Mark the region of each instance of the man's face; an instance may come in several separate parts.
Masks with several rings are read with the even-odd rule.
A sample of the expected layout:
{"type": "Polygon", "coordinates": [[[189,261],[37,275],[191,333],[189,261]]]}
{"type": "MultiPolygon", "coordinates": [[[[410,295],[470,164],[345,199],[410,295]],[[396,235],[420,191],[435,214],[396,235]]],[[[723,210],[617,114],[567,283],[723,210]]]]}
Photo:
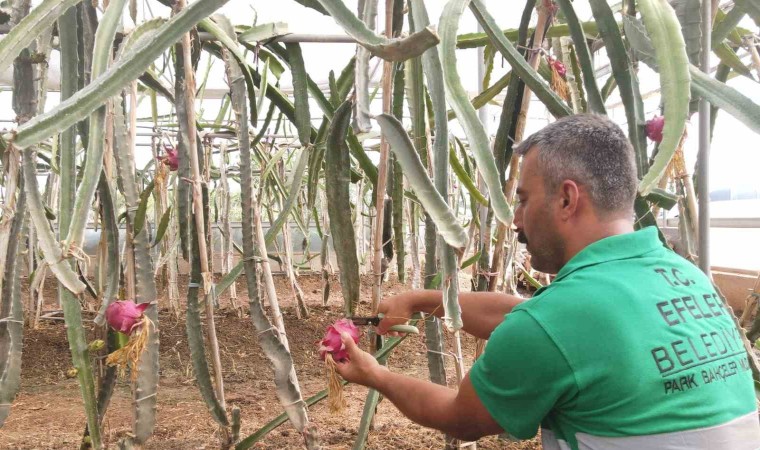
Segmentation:
{"type": "Polygon", "coordinates": [[[518,234],[517,238],[519,242],[525,244],[532,257],[530,262],[534,268],[542,272],[554,274],[559,271],[564,262],[564,240],[560,233],[560,222],[558,216],[561,201],[555,192],[547,192],[543,175],[539,166],[536,150],[529,150],[523,160],[522,169],[516,193],[518,201],[514,221],[518,234]]]}

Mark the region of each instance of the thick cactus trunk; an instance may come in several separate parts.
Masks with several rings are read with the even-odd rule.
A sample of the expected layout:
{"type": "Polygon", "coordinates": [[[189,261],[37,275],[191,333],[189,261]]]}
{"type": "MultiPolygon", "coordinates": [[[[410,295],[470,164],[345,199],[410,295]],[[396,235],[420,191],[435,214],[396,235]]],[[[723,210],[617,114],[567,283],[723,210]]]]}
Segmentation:
{"type": "Polygon", "coordinates": [[[26,198],[23,188],[24,180],[21,176],[19,180],[20,188],[15,212],[10,230],[11,234],[18,239],[11,239],[6,250],[7,254],[3,277],[4,283],[0,292],[0,428],[10,413],[11,405],[20,387],[21,375],[21,365],[23,330],[23,308],[20,296],[19,275],[22,265],[19,261],[19,252],[24,250],[18,244],[23,241],[26,233],[21,232],[24,228],[26,209],[26,198]]]}
{"type": "MultiPolygon", "coordinates": [[[[220,213],[222,221],[221,227],[222,231],[221,260],[221,272],[223,276],[227,275],[233,267],[233,243],[232,230],[230,221],[231,205],[231,198],[227,172],[228,157],[226,142],[220,143],[220,180],[221,186],[216,191],[220,204],[220,213]]],[[[229,297],[231,306],[239,313],[241,312],[238,302],[236,285],[234,281],[229,288],[229,297]]]]}
{"type": "MultiPolygon", "coordinates": [[[[153,275],[153,263],[150,256],[147,226],[142,226],[136,235],[130,236],[134,255],[135,287],[135,302],[152,304],[144,313],[152,323],[148,343],[141,357],[134,392],[135,409],[134,444],[142,445],[151,436],[155,423],[156,400],[159,371],[159,353],[158,320],[156,301],[156,287],[153,275]]],[[[140,199],[140,195],[135,177],[133,141],[127,139],[121,98],[117,97],[114,106],[114,131],[116,165],[126,204],[128,223],[132,224],[129,230],[134,230],[135,215],[140,199]]]]}
{"type": "MultiPolygon", "coordinates": [[[[248,114],[245,95],[245,84],[240,68],[230,55],[226,54],[227,77],[231,87],[231,102],[238,124],[237,132],[240,154],[240,169],[242,212],[242,229],[245,270],[249,296],[250,315],[263,351],[273,365],[276,394],[293,426],[304,436],[305,446],[310,449],[320,448],[315,426],[309,422],[306,405],[302,398],[292,359],[284,335],[271,323],[262,306],[256,264],[257,253],[268,266],[264,236],[260,226],[259,207],[252,184],[251,152],[248,129],[248,114]],[[258,239],[258,253],[254,239],[258,239]]],[[[233,33],[230,25],[225,30],[229,36],[233,33]]]]}

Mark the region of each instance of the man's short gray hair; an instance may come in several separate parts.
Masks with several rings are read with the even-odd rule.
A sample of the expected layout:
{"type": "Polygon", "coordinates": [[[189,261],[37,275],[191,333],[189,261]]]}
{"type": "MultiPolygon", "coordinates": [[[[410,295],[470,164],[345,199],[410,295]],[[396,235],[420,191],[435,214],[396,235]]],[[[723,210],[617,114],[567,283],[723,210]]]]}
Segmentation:
{"type": "Polygon", "coordinates": [[[538,152],[538,161],[546,183],[547,192],[554,192],[562,181],[570,179],[583,186],[588,190],[593,204],[598,211],[610,213],[632,211],[638,183],[633,148],[620,127],[606,116],[590,114],[579,114],[562,118],[530,136],[514,148],[517,154],[524,155],[533,148],[538,152]]]}

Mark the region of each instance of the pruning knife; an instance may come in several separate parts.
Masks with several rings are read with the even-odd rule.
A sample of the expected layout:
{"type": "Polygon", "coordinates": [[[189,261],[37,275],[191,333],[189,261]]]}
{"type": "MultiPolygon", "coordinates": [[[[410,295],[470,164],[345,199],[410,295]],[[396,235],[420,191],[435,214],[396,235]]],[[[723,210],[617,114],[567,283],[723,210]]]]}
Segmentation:
{"type": "Polygon", "coordinates": [[[369,317],[352,317],[348,318],[356,325],[359,326],[363,326],[372,325],[377,326],[381,320],[381,316],[373,316],[369,317]]]}
{"type": "MultiPolygon", "coordinates": [[[[377,326],[383,317],[382,312],[376,316],[366,317],[352,317],[348,318],[353,322],[354,325],[361,326],[372,325],[377,326]]],[[[389,328],[389,331],[395,331],[403,333],[419,334],[419,330],[415,326],[409,325],[394,325],[389,328]]]]}

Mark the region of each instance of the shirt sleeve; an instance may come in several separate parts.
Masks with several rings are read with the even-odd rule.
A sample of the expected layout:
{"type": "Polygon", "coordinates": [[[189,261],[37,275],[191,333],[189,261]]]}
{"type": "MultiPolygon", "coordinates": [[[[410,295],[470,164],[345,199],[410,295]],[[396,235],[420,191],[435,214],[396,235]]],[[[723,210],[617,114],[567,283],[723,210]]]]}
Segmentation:
{"type": "Polygon", "coordinates": [[[527,311],[514,311],[506,316],[504,321],[493,331],[484,352],[471,369],[470,378],[476,394],[494,419],[506,432],[519,439],[527,439],[536,435],[539,425],[554,408],[572,400],[577,395],[577,385],[572,370],[562,353],[544,329],[527,311]]]}

